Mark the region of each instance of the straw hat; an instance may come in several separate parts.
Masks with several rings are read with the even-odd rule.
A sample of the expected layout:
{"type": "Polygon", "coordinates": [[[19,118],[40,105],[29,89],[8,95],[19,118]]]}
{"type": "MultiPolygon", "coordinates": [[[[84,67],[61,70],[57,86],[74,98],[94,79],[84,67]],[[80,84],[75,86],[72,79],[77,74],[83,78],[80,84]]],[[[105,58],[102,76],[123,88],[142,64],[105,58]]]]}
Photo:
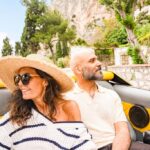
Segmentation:
{"type": "Polygon", "coordinates": [[[30,67],[38,69],[44,72],[45,72],[50,75],[57,81],[61,88],[61,92],[65,92],[69,90],[73,87],[73,82],[61,69],[56,66],[47,58],[47,59],[44,57],[40,55],[35,54],[31,54],[26,57],[16,56],[9,56],[1,57],[0,60],[0,78],[4,83],[7,88],[11,91],[13,91],[17,88],[14,83],[14,76],[16,71],[23,67],[30,67]]]}

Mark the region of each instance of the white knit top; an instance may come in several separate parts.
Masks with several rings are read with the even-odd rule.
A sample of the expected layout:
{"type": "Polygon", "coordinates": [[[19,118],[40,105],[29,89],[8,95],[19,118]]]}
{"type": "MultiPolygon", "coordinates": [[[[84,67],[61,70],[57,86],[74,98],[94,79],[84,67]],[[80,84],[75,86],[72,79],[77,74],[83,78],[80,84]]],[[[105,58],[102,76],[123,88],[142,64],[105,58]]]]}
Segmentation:
{"type": "Polygon", "coordinates": [[[77,150],[94,150],[96,149],[94,144],[91,140],[91,136],[88,132],[87,129],[82,122],[76,122],[78,121],[72,122],[53,122],[35,110],[33,108],[32,113],[32,117],[27,121],[27,125],[21,127],[15,124],[13,125],[9,117],[9,113],[5,114],[3,118],[0,121],[0,150],[77,150]]]}

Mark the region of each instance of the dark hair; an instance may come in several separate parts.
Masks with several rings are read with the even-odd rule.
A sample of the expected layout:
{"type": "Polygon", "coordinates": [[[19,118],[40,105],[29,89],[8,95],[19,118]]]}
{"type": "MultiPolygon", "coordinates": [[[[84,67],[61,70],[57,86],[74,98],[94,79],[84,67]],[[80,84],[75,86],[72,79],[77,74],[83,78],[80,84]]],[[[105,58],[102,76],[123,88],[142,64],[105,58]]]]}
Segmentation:
{"type": "MultiPolygon", "coordinates": [[[[33,108],[37,109],[32,100],[24,100],[22,97],[22,93],[20,89],[14,91],[12,95],[12,99],[10,103],[10,117],[13,123],[17,123],[18,125],[22,125],[26,124],[28,118],[29,119],[32,115],[32,111],[31,113],[32,108],[33,108]]],[[[44,99],[44,103],[48,105],[49,111],[49,117],[53,120],[55,120],[54,116],[56,113],[56,103],[57,99],[61,99],[62,97],[60,91],[60,87],[58,83],[57,83],[55,79],[46,73],[40,70],[33,68],[34,69],[35,69],[38,75],[42,78],[46,79],[48,83],[48,84],[45,91],[44,99]]]]}

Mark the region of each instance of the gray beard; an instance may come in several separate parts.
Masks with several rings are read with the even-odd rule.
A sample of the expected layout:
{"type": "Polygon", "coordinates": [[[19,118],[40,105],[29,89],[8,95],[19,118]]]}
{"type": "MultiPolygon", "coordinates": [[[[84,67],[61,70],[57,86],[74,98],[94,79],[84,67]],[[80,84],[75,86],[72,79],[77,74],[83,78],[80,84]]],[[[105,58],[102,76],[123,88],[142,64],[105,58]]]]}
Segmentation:
{"type": "Polygon", "coordinates": [[[99,80],[99,81],[103,80],[103,75],[98,75],[100,76],[90,76],[92,77],[88,80],[99,80]]]}
{"type": "Polygon", "coordinates": [[[83,73],[83,75],[84,79],[89,80],[99,80],[99,81],[103,80],[103,76],[101,72],[100,73],[99,75],[91,74],[87,74],[83,73]]]}

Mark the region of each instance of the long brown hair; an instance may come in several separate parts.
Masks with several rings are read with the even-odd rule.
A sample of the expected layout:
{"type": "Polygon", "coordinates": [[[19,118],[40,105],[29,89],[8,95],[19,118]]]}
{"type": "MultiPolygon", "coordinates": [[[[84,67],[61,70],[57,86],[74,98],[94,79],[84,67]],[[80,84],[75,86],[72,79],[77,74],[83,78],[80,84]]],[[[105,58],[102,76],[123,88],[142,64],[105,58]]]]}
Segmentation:
{"type": "MultiPolygon", "coordinates": [[[[11,120],[13,123],[17,123],[18,125],[22,125],[26,124],[27,120],[32,116],[32,108],[33,108],[37,109],[32,100],[24,100],[22,96],[22,93],[20,89],[17,89],[12,95],[12,99],[10,103],[10,116],[11,120]]],[[[52,77],[46,73],[40,70],[33,68],[34,69],[35,69],[37,74],[42,78],[46,79],[48,83],[48,84],[45,91],[44,100],[43,100],[46,105],[48,106],[49,112],[49,117],[53,120],[55,120],[54,116],[56,113],[56,100],[58,99],[62,99],[61,93],[60,91],[60,87],[58,83],[52,77]]]]}

